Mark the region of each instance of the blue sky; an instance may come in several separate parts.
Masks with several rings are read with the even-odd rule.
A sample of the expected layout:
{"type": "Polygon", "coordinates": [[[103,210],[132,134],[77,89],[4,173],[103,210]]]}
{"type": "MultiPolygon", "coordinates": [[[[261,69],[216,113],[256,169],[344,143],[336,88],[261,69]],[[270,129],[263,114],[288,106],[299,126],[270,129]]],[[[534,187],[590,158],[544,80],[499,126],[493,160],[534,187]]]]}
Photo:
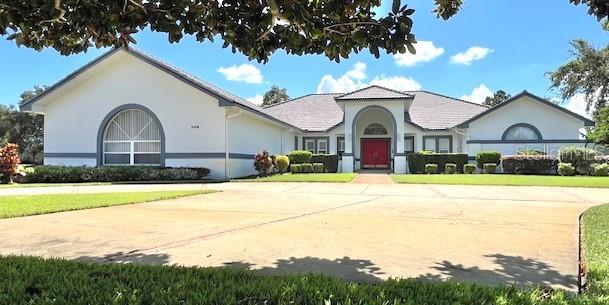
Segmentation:
{"type": "MultiPolygon", "coordinates": [[[[402,56],[383,55],[378,60],[366,51],[356,54],[338,64],[318,55],[299,56],[287,55],[281,51],[276,52],[267,64],[259,64],[238,53],[234,54],[228,49],[222,49],[220,39],[213,43],[199,43],[188,36],[178,44],[169,44],[164,34],[145,32],[137,35],[137,48],[177,66],[253,102],[274,84],[285,87],[291,97],[322,91],[344,91],[374,83],[401,89],[414,89],[419,88],[478,102],[490,91],[502,89],[514,94],[526,89],[541,96],[550,96],[548,78],[545,73],[553,70],[569,59],[570,40],[583,37],[599,48],[607,44],[609,33],[602,30],[596,19],[588,15],[586,6],[574,6],[567,0],[468,0],[460,13],[448,21],[438,20],[432,12],[433,0],[402,0],[416,10],[414,17],[414,32],[420,42],[417,56],[408,55],[402,56]]],[[[38,52],[25,48],[17,48],[12,41],[0,40],[0,54],[3,60],[0,78],[0,104],[16,104],[21,92],[36,85],[50,85],[107,50],[91,49],[86,53],[65,57],[50,49],[38,52]]],[[[392,2],[384,0],[379,12],[386,13],[392,2]]],[[[581,112],[582,106],[575,101],[568,107],[581,112]]]]}

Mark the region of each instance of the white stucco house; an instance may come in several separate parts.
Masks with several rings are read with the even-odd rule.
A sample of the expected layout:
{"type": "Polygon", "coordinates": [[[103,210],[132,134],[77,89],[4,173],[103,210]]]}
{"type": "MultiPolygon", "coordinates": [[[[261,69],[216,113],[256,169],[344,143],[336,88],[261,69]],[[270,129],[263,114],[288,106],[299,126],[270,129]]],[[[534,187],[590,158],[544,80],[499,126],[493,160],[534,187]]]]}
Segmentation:
{"type": "Polygon", "coordinates": [[[85,166],[150,165],[174,167],[205,167],[210,169],[212,178],[238,177],[253,174],[252,160],[255,153],[265,149],[274,154],[286,154],[295,149],[342,155],[340,171],[351,172],[366,168],[385,168],[397,173],[407,173],[407,153],[425,150],[441,152],[467,153],[472,159],[479,150],[497,150],[505,154],[515,154],[519,149],[531,148],[550,152],[564,146],[587,145],[581,130],[594,124],[590,120],[527,92],[522,93],[493,108],[426,91],[401,92],[377,86],[373,86],[344,94],[310,94],[268,107],[262,108],[226,91],[138,51],[120,48],[110,51],[69,75],[42,94],[22,104],[21,110],[44,113],[44,163],[48,165],[85,166]]]}

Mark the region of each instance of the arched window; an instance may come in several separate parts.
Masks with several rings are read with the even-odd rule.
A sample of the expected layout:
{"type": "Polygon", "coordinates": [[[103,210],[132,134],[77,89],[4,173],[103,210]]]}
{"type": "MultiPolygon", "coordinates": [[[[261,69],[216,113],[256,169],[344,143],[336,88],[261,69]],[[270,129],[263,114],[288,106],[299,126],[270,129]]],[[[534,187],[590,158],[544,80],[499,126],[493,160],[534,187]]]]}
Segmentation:
{"type": "Polygon", "coordinates": [[[367,126],[364,131],[364,135],[386,135],[388,134],[387,129],[383,126],[379,124],[375,123],[374,123],[367,126]]]}
{"type": "Polygon", "coordinates": [[[127,109],[119,112],[113,116],[106,126],[103,138],[103,165],[161,165],[161,156],[162,136],[161,130],[156,121],[150,114],[143,110],[139,109],[127,109]]]}
{"type": "Polygon", "coordinates": [[[524,141],[530,141],[541,140],[542,138],[541,134],[537,128],[532,125],[524,123],[521,123],[510,126],[504,133],[501,140],[524,141]]]}

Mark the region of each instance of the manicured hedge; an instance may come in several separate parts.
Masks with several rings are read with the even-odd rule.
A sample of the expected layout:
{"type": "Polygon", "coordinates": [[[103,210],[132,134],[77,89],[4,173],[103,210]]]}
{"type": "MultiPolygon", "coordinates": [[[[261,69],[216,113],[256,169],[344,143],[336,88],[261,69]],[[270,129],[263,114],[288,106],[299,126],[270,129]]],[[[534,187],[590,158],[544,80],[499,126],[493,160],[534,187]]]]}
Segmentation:
{"type": "MultiPolygon", "coordinates": [[[[419,305],[486,304],[524,305],[543,304],[551,305],[578,304],[576,295],[557,289],[522,289],[517,286],[494,286],[457,282],[439,282],[414,279],[392,279],[375,284],[354,283],[319,274],[293,274],[278,276],[261,276],[252,271],[239,271],[226,268],[208,268],[127,264],[105,264],[87,263],[63,260],[13,256],[0,258],[0,304],[27,304],[31,305],[54,304],[94,304],[151,305],[170,304],[193,305],[253,305],[258,304],[279,305],[356,304],[360,305],[393,304],[397,305],[414,304],[419,305]]],[[[284,270],[298,270],[299,258],[290,258],[286,264],[265,271],[284,270]]],[[[166,254],[139,255],[138,260],[164,260],[166,254]]],[[[325,265],[342,267],[351,266],[346,258],[338,262],[321,260],[325,265]]],[[[310,265],[311,257],[301,261],[310,265]]],[[[352,266],[355,273],[365,274],[352,266]]]]}
{"type": "Polygon", "coordinates": [[[200,180],[209,175],[209,169],[205,168],[166,168],[135,166],[97,167],[75,167],[53,166],[38,166],[29,171],[26,176],[19,182],[34,183],[68,183],[91,182],[109,182],[132,181],[159,181],[182,180],[200,180]]]}
{"type": "Polygon", "coordinates": [[[425,164],[438,164],[438,169],[444,171],[446,163],[451,163],[456,164],[457,169],[460,173],[463,168],[463,165],[468,162],[468,154],[452,154],[418,153],[412,153],[407,156],[408,160],[409,168],[410,173],[420,174],[425,173],[425,164]]]}
{"type": "Polygon", "coordinates": [[[295,164],[310,163],[313,154],[311,152],[303,150],[296,150],[289,153],[288,156],[290,163],[291,164],[295,164]]]}
{"type": "Polygon", "coordinates": [[[501,161],[501,153],[496,151],[481,151],[476,154],[476,159],[478,168],[483,169],[485,163],[493,163],[497,165],[499,165],[501,161]]]}
{"type": "Polygon", "coordinates": [[[557,170],[558,160],[554,157],[543,155],[518,155],[514,156],[506,156],[502,158],[503,172],[507,174],[530,174],[549,175],[556,174],[557,170]]]}
{"type": "Polygon", "coordinates": [[[312,163],[322,163],[324,168],[324,172],[329,173],[337,173],[338,171],[339,156],[338,155],[326,154],[314,154],[310,159],[311,164],[312,163]]]}
{"type": "Polygon", "coordinates": [[[596,162],[596,151],[592,149],[588,148],[580,147],[565,147],[560,149],[560,162],[567,163],[571,163],[575,169],[577,174],[586,175],[590,174],[592,170],[591,165],[596,162]]]}

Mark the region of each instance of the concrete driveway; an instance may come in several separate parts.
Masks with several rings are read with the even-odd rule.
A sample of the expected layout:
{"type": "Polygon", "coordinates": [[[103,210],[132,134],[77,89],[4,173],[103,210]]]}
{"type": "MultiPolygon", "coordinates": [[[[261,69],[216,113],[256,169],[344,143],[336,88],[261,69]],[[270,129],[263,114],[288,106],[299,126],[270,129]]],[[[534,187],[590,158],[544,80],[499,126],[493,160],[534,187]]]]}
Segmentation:
{"type": "MultiPolygon", "coordinates": [[[[418,277],[426,279],[452,279],[490,283],[540,284],[572,289],[577,286],[578,232],[578,215],[590,206],[609,201],[609,190],[569,188],[471,186],[281,183],[225,183],[225,184],[173,186],[176,188],[216,188],[223,192],[173,200],[0,220],[0,254],[24,254],[62,257],[103,262],[127,262],[231,267],[255,269],[265,274],[289,272],[320,271],[351,280],[374,282],[391,277],[418,277]]],[[[126,186],[98,186],[99,191],[124,191],[126,186]]],[[[164,186],[138,186],[144,190],[155,190],[164,186]]],[[[57,192],[51,188],[41,189],[37,192],[57,192]]],[[[87,192],[92,186],[78,191],[87,192]]]]}

